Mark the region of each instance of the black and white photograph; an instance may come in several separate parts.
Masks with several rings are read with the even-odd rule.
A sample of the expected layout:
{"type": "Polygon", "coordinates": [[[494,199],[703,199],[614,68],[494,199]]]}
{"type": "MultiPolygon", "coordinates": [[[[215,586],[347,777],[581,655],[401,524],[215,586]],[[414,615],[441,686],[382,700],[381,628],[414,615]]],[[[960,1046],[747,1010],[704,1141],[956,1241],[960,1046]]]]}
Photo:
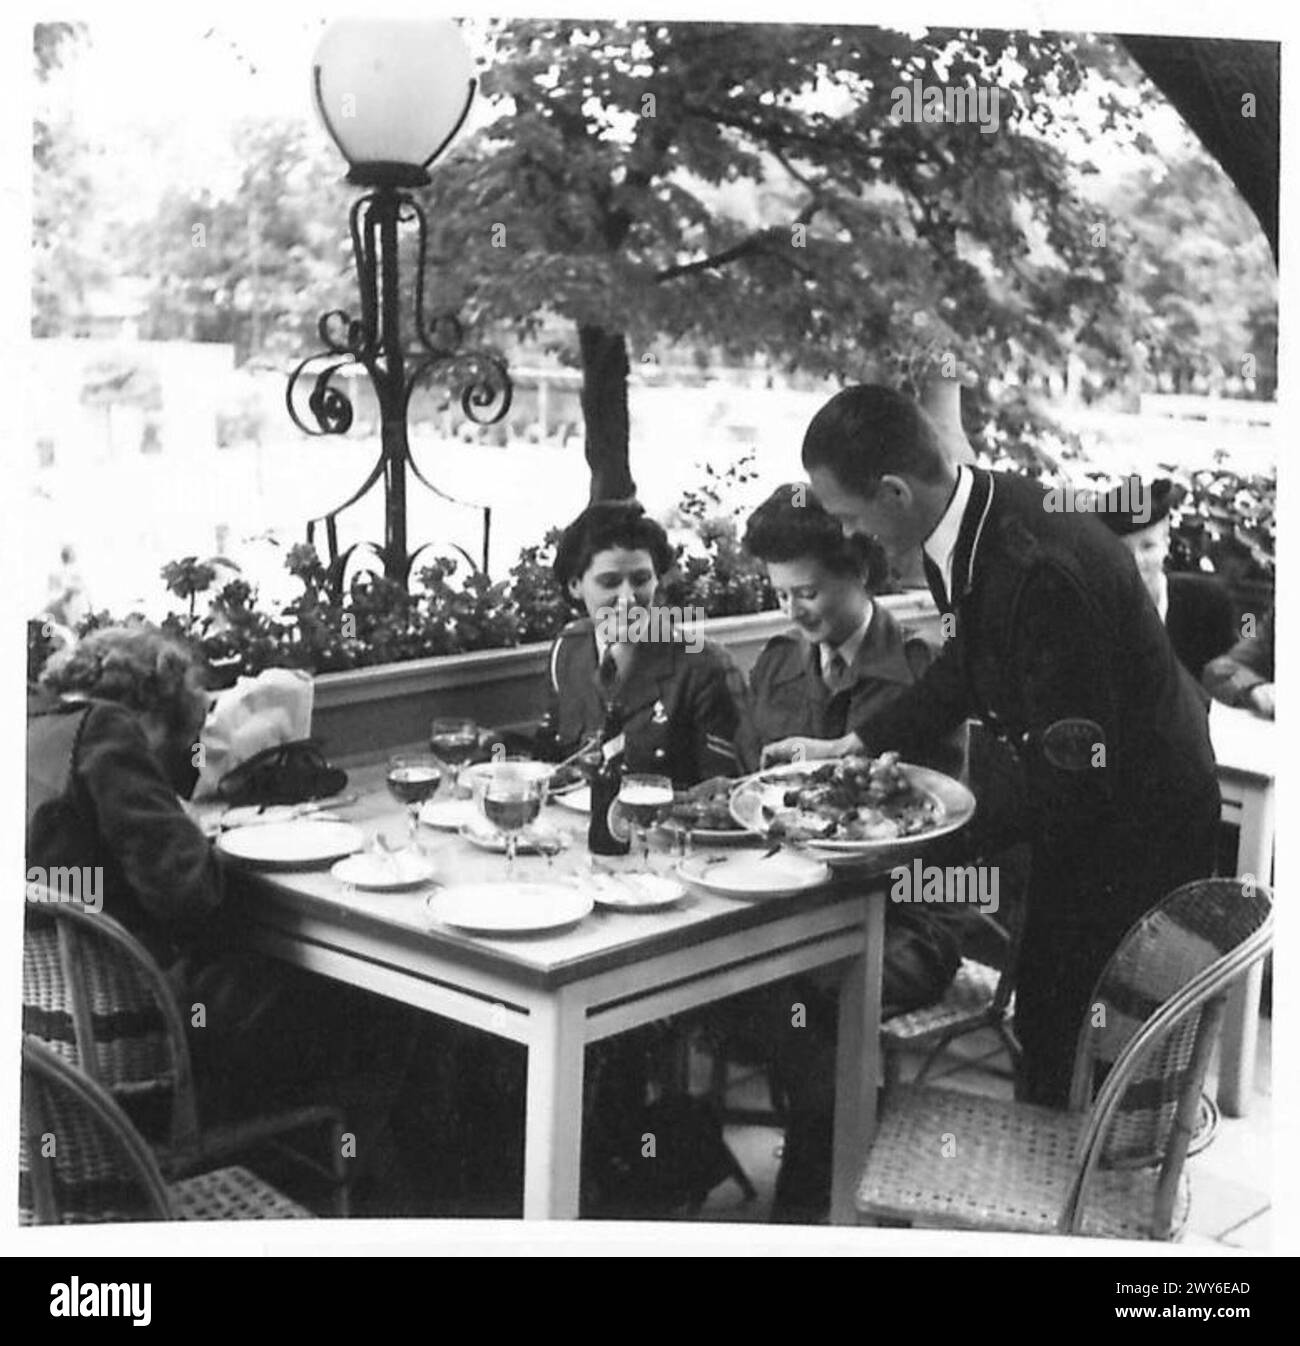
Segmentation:
{"type": "MultiPolygon", "coordinates": [[[[5,20],[23,63],[15,168],[31,186],[11,241],[10,617],[27,638],[23,747],[13,677],[5,837],[23,851],[22,985],[7,1092],[18,1158],[9,1252],[177,1248],[452,1249],[470,1233],[506,1252],[927,1256],[1214,1255],[1216,1298],[1120,1282],[1093,1308],[1107,1316],[1250,1316],[1242,1264],[1298,1248],[1279,1177],[1295,1114],[1273,1084],[1280,723],[1277,709],[1280,224],[1295,183],[1282,169],[1283,68],[1294,52],[1279,9],[1192,15],[1154,6],[653,6],[314,6],[118,6],[5,20]]],[[[169,1317],[75,1279],[50,1291],[52,1316],[169,1317]]]]}

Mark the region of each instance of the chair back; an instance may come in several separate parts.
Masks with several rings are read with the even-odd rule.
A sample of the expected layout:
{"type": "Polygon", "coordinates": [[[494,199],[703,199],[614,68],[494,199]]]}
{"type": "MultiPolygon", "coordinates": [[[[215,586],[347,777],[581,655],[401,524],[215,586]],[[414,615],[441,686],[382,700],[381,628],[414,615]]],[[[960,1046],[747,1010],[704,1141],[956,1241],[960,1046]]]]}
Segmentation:
{"type": "Polygon", "coordinates": [[[1273,921],[1271,892],[1252,880],[1217,878],[1193,881],[1176,889],[1131,928],[1101,974],[1078,1038],[1071,1106],[1092,1106],[1080,1144],[1080,1171],[1066,1217],[1072,1231],[1081,1220],[1087,1185],[1096,1167],[1162,1167],[1152,1228],[1154,1237],[1167,1237],[1179,1178],[1228,990],[1270,947],[1273,921]]]}
{"type": "Polygon", "coordinates": [[[107,1090],[156,1144],[181,1150],[198,1136],[197,1108],[188,1042],[173,991],[152,955],[114,918],[65,901],[30,901],[25,907],[23,1028],[107,1090]]]}
{"type": "Polygon", "coordinates": [[[42,1041],[24,1033],[22,1056],[19,1198],[20,1224],[98,1223],[175,1218],[164,1180],[149,1146],[111,1095],[99,1084],[42,1041]]]}

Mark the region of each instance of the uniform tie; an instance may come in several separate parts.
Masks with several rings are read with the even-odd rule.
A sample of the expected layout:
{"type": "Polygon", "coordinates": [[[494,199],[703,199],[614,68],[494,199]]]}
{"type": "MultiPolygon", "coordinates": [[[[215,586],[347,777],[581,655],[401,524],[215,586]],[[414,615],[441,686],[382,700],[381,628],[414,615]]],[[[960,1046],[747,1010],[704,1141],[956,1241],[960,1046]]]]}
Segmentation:
{"type": "Polygon", "coordinates": [[[823,680],[833,696],[844,687],[848,670],[847,664],[843,657],[838,651],[833,651],[828,658],[823,660],[822,671],[823,680]]]}
{"type": "Polygon", "coordinates": [[[604,700],[609,701],[619,677],[619,667],[614,651],[615,646],[611,643],[605,646],[597,671],[597,685],[604,700]]]}

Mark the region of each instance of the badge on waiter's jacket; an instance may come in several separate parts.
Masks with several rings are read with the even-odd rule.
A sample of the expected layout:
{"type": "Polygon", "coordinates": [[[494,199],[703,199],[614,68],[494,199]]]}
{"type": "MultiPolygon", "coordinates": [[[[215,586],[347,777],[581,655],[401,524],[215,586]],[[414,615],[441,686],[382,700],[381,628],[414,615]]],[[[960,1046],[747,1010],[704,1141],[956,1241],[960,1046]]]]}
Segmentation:
{"type": "Polygon", "coordinates": [[[661,699],[655,701],[652,710],[651,722],[656,725],[666,725],[668,722],[668,715],[664,703],[661,699]]]}

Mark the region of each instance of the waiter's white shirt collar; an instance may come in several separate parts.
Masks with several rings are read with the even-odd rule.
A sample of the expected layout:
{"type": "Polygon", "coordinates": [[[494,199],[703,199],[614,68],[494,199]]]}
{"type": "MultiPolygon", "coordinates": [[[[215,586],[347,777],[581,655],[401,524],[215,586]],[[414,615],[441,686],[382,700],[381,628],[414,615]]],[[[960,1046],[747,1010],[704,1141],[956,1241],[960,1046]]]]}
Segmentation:
{"type": "Polygon", "coordinates": [[[939,569],[949,598],[953,597],[952,569],[955,551],[964,515],[973,489],[974,476],[965,465],[959,465],[956,487],[944,513],[922,545],[925,552],[939,569]]]}
{"type": "Polygon", "coordinates": [[[852,668],[864,642],[874,615],[874,604],[869,599],[866,616],[857,629],[847,638],[836,647],[824,642],[819,642],[818,649],[823,675],[828,668],[831,657],[838,652],[848,670],[852,668]]]}

